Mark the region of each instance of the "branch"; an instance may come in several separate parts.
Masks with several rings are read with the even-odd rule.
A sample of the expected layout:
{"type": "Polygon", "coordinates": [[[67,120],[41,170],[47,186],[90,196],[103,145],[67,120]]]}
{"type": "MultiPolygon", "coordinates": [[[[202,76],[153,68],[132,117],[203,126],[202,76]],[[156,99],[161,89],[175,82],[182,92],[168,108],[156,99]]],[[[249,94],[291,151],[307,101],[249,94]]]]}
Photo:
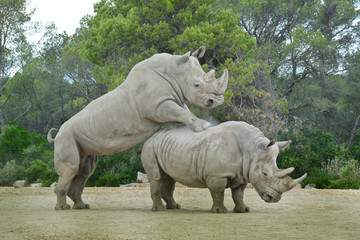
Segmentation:
{"type": "Polygon", "coordinates": [[[347,152],[350,148],[352,144],[356,134],[357,129],[360,119],[360,113],[356,119],[352,132],[349,142],[348,147],[347,145],[346,150],[347,152]]]}
{"type": "Polygon", "coordinates": [[[32,105],[30,104],[26,110],[20,115],[13,120],[9,122],[11,123],[15,122],[15,121],[24,115],[28,112],[32,105]]]}

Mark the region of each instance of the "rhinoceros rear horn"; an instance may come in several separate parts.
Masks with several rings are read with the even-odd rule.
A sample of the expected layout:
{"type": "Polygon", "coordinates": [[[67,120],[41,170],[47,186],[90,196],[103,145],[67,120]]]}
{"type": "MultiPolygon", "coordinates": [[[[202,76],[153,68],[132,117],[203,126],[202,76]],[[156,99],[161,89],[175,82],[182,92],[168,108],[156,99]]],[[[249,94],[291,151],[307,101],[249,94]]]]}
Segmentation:
{"type": "Polygon", "coordinates": [[[191,56],[198,58],[198,59],[203,57],[204,56],[206,47],[205,46],[201,46],[201,47],[192,53],[191,56]]]}
{"type": "Polygon", "coordinates": [[[188,52],[187,53],[180,56],[176,59],[176,60],[178,64],[179,65],[183,64],[189,61],[189,58],[191,53],[190,51],[188,52]]]}
{"type": "Polygon", "coordinates": [[[289,167],[291,168],[284,169],[274,173],[274,177],[275,176],[279,178],[282,178],[290,174],[294,171],[294,168],[293,167],[289,167]]]}
{"type": "Polygon", "coordinates": [[[223,75],[218,79],[217,79],[214,81],[212,83],[213,86],[216,94],[224,94],[227,87],[228,81],[228,71],[229,70],[225,69],[223,75]]]}

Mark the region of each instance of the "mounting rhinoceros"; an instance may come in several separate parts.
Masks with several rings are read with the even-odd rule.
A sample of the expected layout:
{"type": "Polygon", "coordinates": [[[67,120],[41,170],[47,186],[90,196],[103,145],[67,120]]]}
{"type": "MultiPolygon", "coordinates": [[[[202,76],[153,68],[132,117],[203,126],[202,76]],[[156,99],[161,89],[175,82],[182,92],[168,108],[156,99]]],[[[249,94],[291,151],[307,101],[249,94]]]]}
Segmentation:
{"type": "Polygon", "coordinates": [[[301,178],[294,180],[288,176],[295,168],[290,168],[282,170],[277,168],[276,161],[279,151],[285,149],[292,141],[276,142],[267,139],[260,130],[244,122],[226,122],[217,126],[209,128],[197,134],[185,126],[161,129],[144,143],[141,158],[150,183],[153,205],[152,210],[157,211],[165,209],[161,199],[162,197],[167,204],[168,209],[181,208],[174,200],[173,193],[175,186],[175,182],[179,182],[187,186],[201,188],[209,188],[213,199],[212,212],[220,213],[228,212],[223,203],[225,188],[231,188],[233,200],[235,204],[234,212],[249,212],[249,208],[243,202],[244,189],[248,183],[252,184],[262,199],[267,202],[278,202],[283,192],[289,191],[306,177],[305,173],[301,178]]]}
{"type": "Polygon", "coordinates": [[[66,194],[75,202],[73,208],[81,209],[90,207],[83,202],[81,196],[86,181],[94,171],[97,161],[97,155],[108,155],[123,151],[146,140],[164,124],[170,122],[180,122],[191,126],[194,131],[201,131],[207,128],[210,124],[206,121],[199,119],[192,114],[186,106],[185,101],[206,108],[213,108],[223,103],[223,95],[226,89],[228,80],[228,72],[226,68],[221,78],[216,79],[214,69],[206,74],[201,67],[197,58],[203,57],[206,47],[201,47],[193,53],[189,52],[183,55],[157,54],[139,63],[131,70],[126,79],[119,87],[93,101],[81,111],[64,123],[53,140],[51,136],[53,129],[48,132],[48,141],[55,144],[54,162],[56,171],[60,177],[55,190],[57,197],[56,209],[69,209],[70,207],[66,202],[66,194]]]}

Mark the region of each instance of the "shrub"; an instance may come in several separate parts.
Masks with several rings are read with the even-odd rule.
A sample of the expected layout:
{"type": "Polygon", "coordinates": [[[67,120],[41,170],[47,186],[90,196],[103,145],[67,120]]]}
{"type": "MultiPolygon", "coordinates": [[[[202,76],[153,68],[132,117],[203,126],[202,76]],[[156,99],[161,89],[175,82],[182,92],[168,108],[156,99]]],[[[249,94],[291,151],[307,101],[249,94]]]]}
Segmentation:
{"type": "Polygon", "coordinates": [[[50,186],[53,182],[57,181],[57,177],[58,177],[54,169],[49,167],[50,166],[41,160],[37,159],[37,160],[33,161],[30,167],[24,171],[26,174],[25,179],[28,184],[33,183],[42,183],[44,187],[45,186],[50,186]]]}
{"type": "Polygon", "coordinates": [[[337,146],[336,142],[332,134],[318,129],[316,130],[309,127],[302,127],[304,126],[292,129],[281,137],[283,139],[291,139],[293,142],[287,150],[280,153],[277,161],[280,168],[295,167],[294,176],[299,177],[304,173],[314,171],[313,175],[319,174],[318,170],[313,169],[321,169],[324,162],[326,163],[329,159],[335,159],[336,157],[343,156],[343,150],[337,146]]]}
{"type": "Polygon", "coordinates": [[[335,158],[335,159],[327,161],[326,163],[323,163],[323,167],[321,169],[315,168],[311,171],[308,178],[303,181],[302,186],[304,186],[309,183],[315,184],[317,188],[336,189],[359,189],[360,185],[360,164],[355,160],[351,160],[335,158]]]}
{"type": "Polygon", "coordinates": [[[336,179],[336,177],[330,174],[325,172],[324,170],[317,168],[313,168],[310,172],[308,177],[301,183],[302,187],[304,187],[308,184],[314,184],[316,187],[317,188],[321,189],[328,188],[328,187],[331,182],[331,181],[336,179]]]}
{"type": "Polygon", "coordinates": [[[120,153],[108,156],[100,156],[99,158],[97,167],[93,174],[89,179],[86,185],[89,186],[117,186],[135,181],[137,176],[137,172],[140,171],[144,172],[141,162],[140,158],[142,146],[139,145],[120,153]]]}
{"type": "Polygon", "coordinates": [[[14,159],[10,161],[6,162],[5,166],[1,169],[0,170],[0,186],[12,186],[17,179],[18,181],[18,167],[14,159]]]}

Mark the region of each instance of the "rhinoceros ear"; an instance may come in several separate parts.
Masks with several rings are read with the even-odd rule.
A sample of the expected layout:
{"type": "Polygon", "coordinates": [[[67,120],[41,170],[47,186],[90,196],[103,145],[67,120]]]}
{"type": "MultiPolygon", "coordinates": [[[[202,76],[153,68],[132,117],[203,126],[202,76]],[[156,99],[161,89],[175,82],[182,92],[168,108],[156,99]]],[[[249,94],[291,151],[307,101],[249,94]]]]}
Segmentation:
{"type": "Polygon", "coordinates": [[[275,141],[271,140],[273,141],[271,141],[267,139],[266,140],[262,140],[259,144],[259,148],[263,150],[264,150],[271,146],[275,144],[275,141]]]}
{"type": "Polygon", "coordinates": [[[203,57],[204,56],[206,47],[205,46],[201,46],[201,47],[192,53],[191,56],[198,58],[198,59],[203,57]]]}
{"type": "Polygon", "coordinates": [[[276,142],[277,147],[278,146],[280,150],[285,150],[292,142],[293,141],[289,140],[288,141],[276,142]]]}
{"type": "Polygon", "coordinates": [[[189,58],[191,53],[190,51],[185,54],[177,57],[179,58],[176,59],[176,60],[178,64],[179,65],[183,64],[189,61],[189,58]]]}

